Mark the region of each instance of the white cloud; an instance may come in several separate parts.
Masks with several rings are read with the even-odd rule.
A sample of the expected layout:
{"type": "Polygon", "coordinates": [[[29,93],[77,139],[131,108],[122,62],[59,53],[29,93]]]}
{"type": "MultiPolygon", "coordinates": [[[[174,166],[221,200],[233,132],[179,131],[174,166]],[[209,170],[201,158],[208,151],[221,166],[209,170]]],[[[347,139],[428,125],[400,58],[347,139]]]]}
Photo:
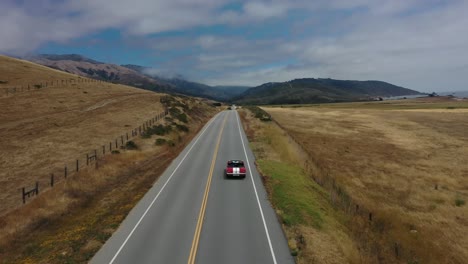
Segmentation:
{"type": "Polygon", "coordinates": [[[258,85],[265,82],[274,81],[286,81],[294,78],[309,77],[327,77],[343,79],[357,79],[361,80],[376,79],[391,82],[395,84],[422,91],[447,90],[468,90],[468,85],[462,81],[468,73],[468,49],[468,34],[464,34],[468,23],[468,4],[461,1],[408,15],[407,12],[416,8],[405,3],[398,3],[393,7],[380,7],[369,5],[368,12],[350,18],[350,21],[341,21],[352,26],[343,34],[336,36],[318,36],[292,41],[284,41],[280,48],[272,49],[271,54],[281,58],[293,57],[299,61],[294,65],[269,67],[237,73],[233,75],[229,73],[212,79],[204,80],[210,83],[232,84],[237,83],[258,85]]]}
{"type": "Polygon", "coordinates": [[[346,79],[379,79],[422,91],[468,89],[463,80],[468,73],[467,58],[468,35],[466,29],[468,22],[468,2],[463,0],[444,1],[440,0],[292,0],[288,1],[270,0],[239,1],[223,0],[133,0],[100,0],[62,1],[48,0],[26,1],[2,0],[0,4],[0,53],[17,53],[32,52],[45,43],[52,42],[64,43],[106,29],[118,29],[125,37],[125,41],[136,48],[153,49],[156,55],[173,50],[185,51],[190,49],[196,53],[180,55],[162,63],[167,69],[158,70],[187,74],[211,84],[238,84],[255,85],[271,81],[286,81],[294,78],[309,77],[326,77],[346,79]],[[257,38],[240,34],[204,34],[200,36],[148,36],[155,33],[173,31],[182,32],[187,29],[219,24],[234,28],[249,25],[260,25],[264,22],[274,21],[290,22],[292,10],[308,11],[311,15],[292,24],[298,28],[289,28],[292,38],[277,36],[257,38]],[[237,10],[226,10],[221,7],[232,2],[241,5],[237,10]]]}

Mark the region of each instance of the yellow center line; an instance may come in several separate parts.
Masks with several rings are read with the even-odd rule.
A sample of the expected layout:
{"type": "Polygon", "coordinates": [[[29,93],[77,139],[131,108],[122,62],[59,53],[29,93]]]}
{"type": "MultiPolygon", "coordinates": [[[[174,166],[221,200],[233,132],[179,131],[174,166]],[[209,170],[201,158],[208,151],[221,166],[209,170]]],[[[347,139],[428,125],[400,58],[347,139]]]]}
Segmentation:
{"type": "Polygon", "coordinates": [[[203,224],[203,221],[205,213],[211,182],[215,164],[220,143],[222,135],[227,118],[227,114],[226,114],[218,137],[217,142],[213,156],[211,165],[205,190],[198,219],[194,237],[192,244],[188,261],[188,264],[194,264],[195,262],[199,241],[203,224]]]}

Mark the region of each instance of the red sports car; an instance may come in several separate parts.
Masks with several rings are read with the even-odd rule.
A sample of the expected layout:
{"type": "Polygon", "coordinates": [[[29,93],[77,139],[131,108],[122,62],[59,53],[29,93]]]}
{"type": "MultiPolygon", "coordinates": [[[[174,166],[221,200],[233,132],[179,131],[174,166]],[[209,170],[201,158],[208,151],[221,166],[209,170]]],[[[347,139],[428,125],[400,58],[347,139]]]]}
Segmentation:
{"type": "Polygon", "coordinates": [[[245,178],[246,176],[246,169],[242,160],[230,160],[227,162],[227,166],[225,170],[226,176],[227,177],[236,177],[245,178]]]}

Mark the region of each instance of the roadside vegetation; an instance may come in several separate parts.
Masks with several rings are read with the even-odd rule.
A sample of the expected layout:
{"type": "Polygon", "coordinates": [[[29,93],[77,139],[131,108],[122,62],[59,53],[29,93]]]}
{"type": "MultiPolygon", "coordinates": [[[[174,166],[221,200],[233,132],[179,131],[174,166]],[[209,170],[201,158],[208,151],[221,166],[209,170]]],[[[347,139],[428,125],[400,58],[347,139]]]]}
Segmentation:
{"type": "MultiPolygon", "coordinates": [[[[278,182],[278,176],[287,179],[289,175],[294,175],[295,187],[302,194],[273,194],[272,201],[284,213],[300,211],[304,215],[311,215],[313,230],[323,230],[318,224],[322,218],[322,226],[330,221],[326,217],[314,215],[310,209],[314,203],[308,202],[309,207],[298,204],[288,206],[288,200],[300,195],[310,197],[321,192],[324,204],[330,204],[332,214],[325,214],[342,226],[345,233],[357,250],[357,257],[346,259],[368,263],[465,263],[468,258],[468,212],[465,202],[468,197],[467,165],[468,147],[468,101],[445,97],[410,100],[316,105],[262,107],[273,117],[273,124],[256,121],[258,127],[251,128],[254,150],[259,159],[260,169],[265,172],[267,185],[274,191],[278,182]],[[303,180],[298,171],[282,168],[289,164],[285,156],[270,154],[284,152],[285,146],[276,146],[282,139],[272,134],[275,129],[292,145],[301,148],[299,165],[308,181],[303,180]],[[276,147],[277,151],[270,151],[276,147]]],[[[301,218],[287,215],[285,224],[301,223],[301,218]]]]}
{"type": "Polygon", "coordinates": [[[285,132],[274,123],[262,121],[264,115],[255,108],[246,107],[239,111],[245,129],[250,141],[251,147],[256,157],[257,164],[271,201],[281,221],[286,234],[292,255],[296,257],[297,263],[359,263],[357,250],[351,240],[344,224],[347,220],[346,216],[332,206],[329,200],[329,193],[319,185],[308,175],[303,166],[306,157],[298,145],[295,145],[285,132]]]}

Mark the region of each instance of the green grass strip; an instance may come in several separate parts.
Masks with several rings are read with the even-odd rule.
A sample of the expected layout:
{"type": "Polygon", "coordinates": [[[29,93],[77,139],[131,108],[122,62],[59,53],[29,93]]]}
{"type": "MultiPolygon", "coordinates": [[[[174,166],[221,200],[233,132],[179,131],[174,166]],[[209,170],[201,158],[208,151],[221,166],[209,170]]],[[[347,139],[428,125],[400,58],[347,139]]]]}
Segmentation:
{"type": "Polygon", "coordinates": [[[306,176],[300,167],[274,161],[270,160],[257,160],[258,165],[263,173],[272,179],[267,183],[272,192],[272,201],[275,207],[281,211],[280,215],[284,224],[288,226],[299,224],[311,225],[320,229],[323,225],[323,219],[319,204],[321,189],[310,177],[306,176]]]}

